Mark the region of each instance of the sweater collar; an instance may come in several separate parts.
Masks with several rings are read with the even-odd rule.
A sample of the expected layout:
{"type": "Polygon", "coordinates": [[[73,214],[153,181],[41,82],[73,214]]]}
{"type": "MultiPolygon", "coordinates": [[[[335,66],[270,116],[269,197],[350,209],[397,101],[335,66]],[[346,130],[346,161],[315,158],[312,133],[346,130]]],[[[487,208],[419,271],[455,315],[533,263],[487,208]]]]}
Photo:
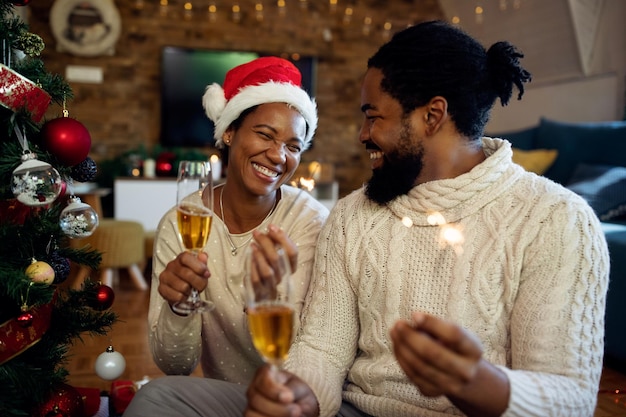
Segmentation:
{"type": "Polygon", "coordinates": [[[410,190],[408,194],[400,196],[387,205],[394,215],[402,219],[409,218],[414,225],[424,226],[429,225],[427,216],[435,212],[441,214],[446,222],[458,222],[463,218],[476,212],[506,191],[522,174],[524,170],[512,163],[512,152],[510,143],[501,139],[484,137],[482,141],[482,146],[487,158],[468,172],[455,178],[433,181],[418,185],[410,190]]]}

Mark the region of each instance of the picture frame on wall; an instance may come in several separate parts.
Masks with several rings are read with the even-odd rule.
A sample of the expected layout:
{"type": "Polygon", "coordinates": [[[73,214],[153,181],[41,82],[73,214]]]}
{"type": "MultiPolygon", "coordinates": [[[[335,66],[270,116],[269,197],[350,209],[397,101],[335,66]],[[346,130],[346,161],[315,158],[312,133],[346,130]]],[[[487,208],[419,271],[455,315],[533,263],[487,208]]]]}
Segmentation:
{"type": "Polygon", "coordinates": [[[112,0],[56,0],[50,11],[50,23],[52,32],[57,44],[57,50],[61,52],[67,52],[74,55],[90,57],[104,55],[113,55],[115,51],[115,45],[121,33],[121,21],[119,12],[112,0]]]}

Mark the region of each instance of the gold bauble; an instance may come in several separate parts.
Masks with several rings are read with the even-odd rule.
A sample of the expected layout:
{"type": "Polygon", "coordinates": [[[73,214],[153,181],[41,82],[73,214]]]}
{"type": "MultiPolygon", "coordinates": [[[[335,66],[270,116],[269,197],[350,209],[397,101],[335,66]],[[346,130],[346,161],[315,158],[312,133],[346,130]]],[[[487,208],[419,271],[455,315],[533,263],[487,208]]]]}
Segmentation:
{"type": "Polygon", "coordinates": [[[33,260],[33,262],[28,266],[26,270],[26,274],[29,278],[35,282],[50,284],[54,281],[55,275],[54,269],[46,262],[33,260]]]}

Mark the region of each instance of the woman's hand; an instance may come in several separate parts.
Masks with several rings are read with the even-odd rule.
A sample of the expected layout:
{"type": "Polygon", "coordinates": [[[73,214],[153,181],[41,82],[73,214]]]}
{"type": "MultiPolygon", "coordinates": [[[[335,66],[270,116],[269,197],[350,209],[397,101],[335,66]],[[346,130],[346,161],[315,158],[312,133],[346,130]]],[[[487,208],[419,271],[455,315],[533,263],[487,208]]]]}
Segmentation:
{"type": "Polygon", "coordinates": [[[295,272],[297,268],[298,250],[297,246],[281,228],[272,224],[268,227],[268,231],[264,233],[257,230],[253,232],[255,242],[262,250],[269,264],[273,264],[275,265],[278,258],[277,248],[282,248],[285,252],[289,260],[291,271],[295,272]]]}
{"type": "Polygon", "coordinates": [[[160,295],[171,305],[186,299],[191,291],[192,287],[201,292],[206,288],[208,281],[211,274],[207,266],[208,255],[204,252],[200,252],[197,256],[189,252],[185,251],[177,256],[175,259],[168,263],[166,267],[160,274],[158,290],[160,295]]]}
{"type": "Polygon", "coordinates": [[[245,417],[280,417],[284,416],[295,417],[315,417],[319,415],[319,405],[313,392],[305,382],[296,376],[286,371],[277,370],[266,365],[258,369],[255,377],[248,387],[247,394],[248,403],[245,412],[245,417]]]}

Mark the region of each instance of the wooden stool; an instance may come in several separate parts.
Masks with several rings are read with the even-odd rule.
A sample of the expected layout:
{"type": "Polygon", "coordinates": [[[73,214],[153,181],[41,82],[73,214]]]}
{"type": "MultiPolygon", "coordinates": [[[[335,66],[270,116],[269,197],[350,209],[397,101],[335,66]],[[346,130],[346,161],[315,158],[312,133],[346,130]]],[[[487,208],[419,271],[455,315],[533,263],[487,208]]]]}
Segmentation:
{"type": "Polygon", "coordinates": [[[102,284],[112,286],[114,274],[121,268],[126,268],[135,285],[142,290],[146,290],[148,285],[139,266],[145,261],[145,254],[144,229],[140,222],[109,219],[101,219],[97,228],[91,236],[70,242],[72,247],[82,247],[88,244],[95,249],[102,253],[102,261],[99,268],[99,279],[102,284]]]}

